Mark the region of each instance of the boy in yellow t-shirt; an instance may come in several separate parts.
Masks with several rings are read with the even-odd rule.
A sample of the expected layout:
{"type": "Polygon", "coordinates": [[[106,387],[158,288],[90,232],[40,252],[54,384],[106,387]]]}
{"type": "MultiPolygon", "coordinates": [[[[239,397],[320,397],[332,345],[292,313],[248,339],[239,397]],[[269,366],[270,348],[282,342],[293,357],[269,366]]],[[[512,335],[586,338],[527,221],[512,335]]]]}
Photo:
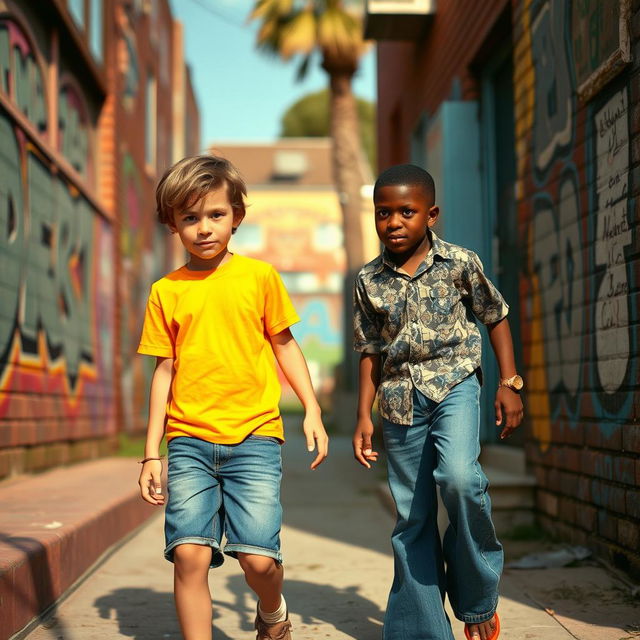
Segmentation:
{"type": "Polygon", "coordinates": [[[212,613],[207,570],[222,565],[223,553],[238,559],[248,583],[258,597],[257,640],[291,639],[291,626],[282,592],[283,572],[279,538],[281,519],[280,492],[281,470],[280,446],[285,439],[278,406],[280,391],[273,355],[306,410],[303,427],[309,451],[318,450],[310,469],[314,469],[326,458],[329,444],[304,358],[288,327],[299,320],[278,274],[270,264],[233,254],[228,249],[229,240],[244,218],[246,187],[237,169],[225,159],[207,154],[179,161],[165,173],[155,192],[159,219],[178,235],[189,255],[187,264],[154,283],[151,290],[138,352],[157,357],[151,385],[148,429],[140,483],[142,498],[153,505],[163,505],[159,449],[165,430],[168,442],[168,497],[165,518],[166,558],[174,563],[176,608],[185,640],[211,638],[212,613]],[[222,535],[227,543],[221,549],[222,535]]]}

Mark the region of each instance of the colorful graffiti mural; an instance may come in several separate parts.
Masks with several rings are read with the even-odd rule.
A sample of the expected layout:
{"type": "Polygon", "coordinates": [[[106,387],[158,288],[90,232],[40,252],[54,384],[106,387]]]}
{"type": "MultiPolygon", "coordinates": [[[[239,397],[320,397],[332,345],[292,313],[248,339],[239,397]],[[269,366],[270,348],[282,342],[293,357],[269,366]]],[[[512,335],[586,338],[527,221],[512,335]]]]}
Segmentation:
{"type": "Polygon", "coordinates": [[[101,415],[101,421],[95,421],[95,429],[104,432],[114,426],[107,418],[113,413],[110,382],[111,368],[110,358],[104,358],[103,339],[109,340],[113,329],[110,314],[103,312],[113,304],[113,287],[108,277],[98,283],[98,277],[112,261],[109,226],[71,185],[53,172],[51,166],[6,115],[0,110],[0,263],[3,309],[0,318],[0,382],[1,395],[0,416],[5,419],[25,416],[16,406],[24,403],[26,395],[37,393],[38,415],[46,413],[48,405],[51,417],[101,415]]]}
{"type": "Polygon", "coordinates": [[[517,111],[519,206],[521,223],[527,239],[529,262],[521,286],[524,293],[523,325],[527,334],[525,359],[532,373],[532,392],[536,402],[532,418],[533,431],[543,450],[548,447],[555,424],[575,425],[581,415],[601,415],[601,429],[608,430],[613,412],[618,425],[630,412],[631,396],[626,390],[632,375],[630,364],[631,344],[635,341],[629,297],[632,276],[628,253],[633,243],[633,230],[629,223],[629,127],[628,88],[623,75],[585,106],[577,100],[569,4],[560,0],[534,2],[528,11],[523,11],[520,26],[525,35],[518,47],[514,76],[521,93],[517,111]]]}
{"type": "MultiPolygon", "coordinates": [[[[46,67],[27,28],[9,17],[0,18],[0,94],[26,118],[30,126],[18,124],[6,109],[0,106],[0,290],[3,302],[0,319],[0,441],[6,447],[58,439],[71,439],[111,433],[115,430],[112,385],[112,359],[107,349],[112,340],[113,283],[106,275],[113,261],[110,225],[71,181],[62,173],[43,145],[50,142],[47,109],[46,67]]],[[[66,78],[59,93],[58,149],[78,173],[85,176],[92,172],[88,110],[71,77],[66,78]]]]}

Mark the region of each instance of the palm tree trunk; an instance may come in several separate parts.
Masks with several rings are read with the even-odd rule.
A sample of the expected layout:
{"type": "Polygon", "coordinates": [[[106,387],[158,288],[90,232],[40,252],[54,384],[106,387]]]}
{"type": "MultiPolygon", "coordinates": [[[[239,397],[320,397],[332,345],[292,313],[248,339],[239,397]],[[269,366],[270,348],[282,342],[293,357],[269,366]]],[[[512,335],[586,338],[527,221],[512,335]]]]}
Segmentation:
{"type": "Polygon", "coordinates": [[[352,70],[330,70],[325,68],[330,76],[330,99],[332,154],[332,164],[335,185],[338,193],[342,212],[344,240],[348,274],[354,274],[362,266],[364,258],[363,239],[361,224],[361,188],[363,184],[362,168],[362,157],[356,101],[351,86],[352,70]]]}

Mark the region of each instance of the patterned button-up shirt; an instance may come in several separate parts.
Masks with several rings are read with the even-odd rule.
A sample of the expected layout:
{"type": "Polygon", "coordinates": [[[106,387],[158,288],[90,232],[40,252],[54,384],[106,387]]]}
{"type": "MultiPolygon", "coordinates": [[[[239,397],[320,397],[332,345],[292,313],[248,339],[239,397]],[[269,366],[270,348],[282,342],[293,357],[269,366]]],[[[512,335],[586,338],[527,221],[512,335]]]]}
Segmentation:
{"type": "Polygon", "coordinates": [[[440,402],[456,384],[481,366],[481,335],[474,318],[486,324],[496,323],[507,315],[508,307],[500,293],[484,274],[481,261],[473,251],[442,241],[431,231],[432,247],[412,277],[397,268],[384,252],[361,269],[356,279],[354,309],[355,351],[381,355],[382,359],[379,404],[381,415],[393,423],[408,425],[413,422],[413,386],[432,400],[440,402]]]}

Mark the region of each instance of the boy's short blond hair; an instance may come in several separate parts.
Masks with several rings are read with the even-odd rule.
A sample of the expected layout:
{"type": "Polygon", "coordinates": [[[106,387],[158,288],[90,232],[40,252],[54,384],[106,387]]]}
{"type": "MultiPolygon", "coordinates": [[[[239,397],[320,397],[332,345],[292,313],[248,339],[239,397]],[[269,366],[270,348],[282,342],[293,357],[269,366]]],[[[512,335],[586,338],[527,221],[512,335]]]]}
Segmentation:
{"type": "Polygon", "coordinates": [[[205,154],[182,159],[166,170],[157,186],[156,193],[157,212],[159,221],[170,226],[174,224],[174,210],[180,211],[192,206],[211,191],[226,183],[229,201],[234,211],[240,213],[244,216],[246,209],[244,198],[247,192],[245,182],[237,168],[225,158],[209,154],[205,154]]]}

